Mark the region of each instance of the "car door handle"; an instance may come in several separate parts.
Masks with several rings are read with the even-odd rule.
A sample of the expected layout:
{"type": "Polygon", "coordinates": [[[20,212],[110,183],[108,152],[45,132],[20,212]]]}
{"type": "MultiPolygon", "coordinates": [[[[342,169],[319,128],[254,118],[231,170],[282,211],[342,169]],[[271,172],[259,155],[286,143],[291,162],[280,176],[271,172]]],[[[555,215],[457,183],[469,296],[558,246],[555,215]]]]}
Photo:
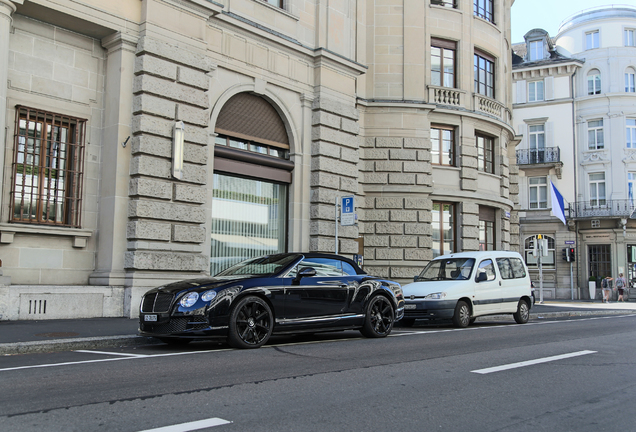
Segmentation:
{"type": "Polygon", "coordinates": [[[350,286],[346,283],[341,281],[319,281],[318,284],[323,285],[336,286],[342,288],[344,288],[350,286]]]}

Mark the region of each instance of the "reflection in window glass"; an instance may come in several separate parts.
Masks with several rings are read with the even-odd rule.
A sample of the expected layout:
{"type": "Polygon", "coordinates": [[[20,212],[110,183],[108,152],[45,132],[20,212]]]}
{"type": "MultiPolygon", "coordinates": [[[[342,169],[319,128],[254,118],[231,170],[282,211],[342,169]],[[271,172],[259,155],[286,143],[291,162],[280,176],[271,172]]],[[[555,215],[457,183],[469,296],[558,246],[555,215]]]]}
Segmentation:
{"type": "Polygon", "coordinates": [[[433,231],[432,235],[433,239],[433,256],[436,257],[442,255],[451,253],[455,251],[455,211],[454,204],[450,203],[434,203],[432,214],[433,219],[432,223],[433,231]]]}
{"type": "Polygon", "coordinates": [[[211,247],[210,270],[213,275],[235,263],[251,257],[281,252],[285,250],[286,230],[287,186],[259,180],[239,178],[221,174],[214,174],[214,185],[212,205],[211,247]]]}
{"type": "Polygon", "coordinates": [[[481,262],[478,269],[477,276],[481,273],[485,272],[487,276],[487,280],[490,281],[495,280],[496,277],[494,265],[492,261],[493,260],[488,259],[481,262]]]}

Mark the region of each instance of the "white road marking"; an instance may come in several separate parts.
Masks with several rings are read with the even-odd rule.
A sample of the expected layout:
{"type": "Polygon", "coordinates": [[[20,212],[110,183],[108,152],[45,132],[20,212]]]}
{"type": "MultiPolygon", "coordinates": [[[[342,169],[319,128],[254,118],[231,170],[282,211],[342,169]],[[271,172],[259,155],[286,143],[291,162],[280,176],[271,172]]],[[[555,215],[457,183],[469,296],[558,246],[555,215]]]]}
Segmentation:
{"type": "Polygon", "coordinates": [[[586,355],[596,353],[597,351],[584,350],[582,351],[565,354],[543,358],[515,363],[471,371],[471,372],[481,374],[487,374],[506,370],[528,366],[538,364],[555,361],[563,359],[586,355]]]}
{"type": "Polygon", "coordinates": [[[75,350],[75,352],[99,354],[118,356],[133,357],[147,357],[147,355],[137,354],[123,353],[107,352],[101,351],[81,350],[75,350]]]}
{"type": "Polygon", "coordinates": [[[212,427],[233,423],[224,419],[216,418],[208,419],[163,427],[141,431],[139,432],[185,432],[197,430],[212,427]]]}

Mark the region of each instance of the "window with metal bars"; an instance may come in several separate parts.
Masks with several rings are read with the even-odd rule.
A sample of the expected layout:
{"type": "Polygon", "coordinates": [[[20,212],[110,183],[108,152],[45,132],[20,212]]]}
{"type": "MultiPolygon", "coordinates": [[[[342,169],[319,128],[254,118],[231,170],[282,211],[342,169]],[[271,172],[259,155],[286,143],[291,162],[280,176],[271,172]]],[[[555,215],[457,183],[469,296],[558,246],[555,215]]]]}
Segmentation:
{"type": "Polygon", "coordinates": [[[22,106],[16,106],[14,153],[12,168],[11,215],[11,222],[42,224],[79,228],[81,224],[81,202],[83,182],[83,164],[85,149],[86,120],[22,106]]]}

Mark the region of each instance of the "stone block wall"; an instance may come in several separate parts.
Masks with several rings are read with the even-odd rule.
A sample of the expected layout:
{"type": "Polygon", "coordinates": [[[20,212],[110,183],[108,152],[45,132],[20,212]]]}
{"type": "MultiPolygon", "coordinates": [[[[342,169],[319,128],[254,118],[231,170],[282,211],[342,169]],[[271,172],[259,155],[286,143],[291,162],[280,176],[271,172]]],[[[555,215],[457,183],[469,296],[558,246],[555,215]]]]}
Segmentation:
{"type": "MultiPolygon", "coordinates": [[[[359,113],[352,103],[350,104],[321,95],[312,102],[312,133],[310,191],[310,240],[309,247],[310,251],[335,252],[335,203],[341,196],[352,195],[356,196],[356,206],[359,206],[358,173],[360,140],[358,123],[359,113]]],[[[358,226],[338,226],[338,252],[345,254],[358,254],[358,226]]]]}
{"type": "Polygon", "coordinates": [[[205,227],[208,217],[205,208],[208,173],[208,138],[209,104],[208,100],[210,61],[207,57],[181,46],[145,37],[140,39],[136,55],[134,86],[132,154],[130,172],[128,222],[127,228],[128,248],[125,259],[125,269],[141,271],[175,271],[197,273],[209,271],[209,252],[202,247],[205,241],[205,227]],[[181,119],[185,124],[184,174],[181,180],[171,178],[173,125],[181,119]]]}
{"type": "Polygon", "coordinates": [[[363,222],[365,270],[379,276],[396,279],[411,279],[423,261],[432,259],[431,215],[432,201],[429,197],[432,181],[429,144],[425,138],[399,137],[369,137],[364,141],[361,171],[361,177],[366,193],[362,218],[363,222]]]}

